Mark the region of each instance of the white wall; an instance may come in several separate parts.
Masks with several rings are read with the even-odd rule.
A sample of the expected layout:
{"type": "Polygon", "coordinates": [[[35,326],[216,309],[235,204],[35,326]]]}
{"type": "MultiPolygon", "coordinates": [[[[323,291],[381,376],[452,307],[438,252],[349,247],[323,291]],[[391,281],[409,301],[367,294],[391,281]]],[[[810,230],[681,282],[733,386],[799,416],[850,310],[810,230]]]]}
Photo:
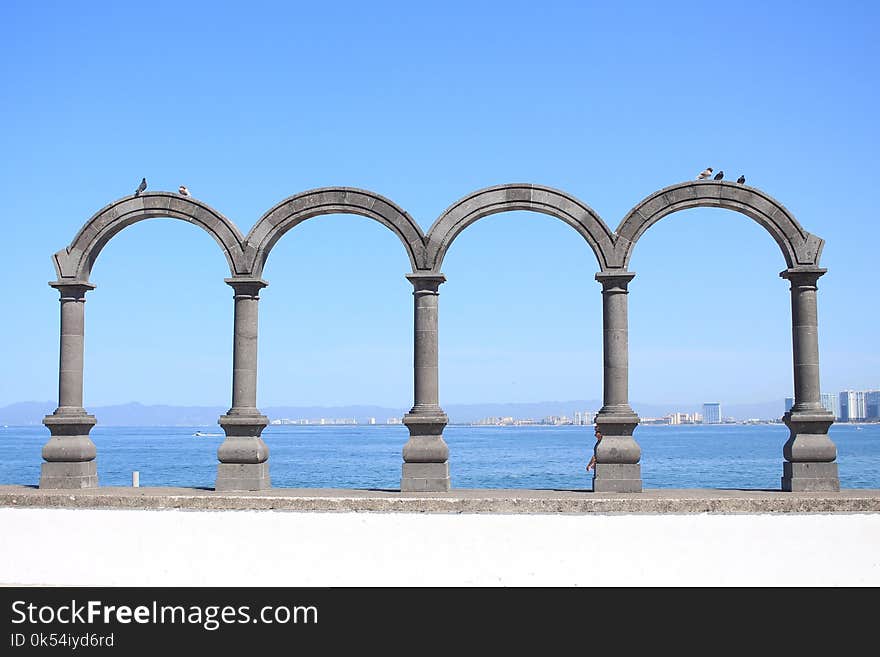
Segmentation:
{"type": "Polygon", "coordinates": [[[0,585],[183,586],[671,586],[880,586],[880,514],[648,515],[407,514],[229,511],[217,512],[102,510],[0,509],[0,585]]]}

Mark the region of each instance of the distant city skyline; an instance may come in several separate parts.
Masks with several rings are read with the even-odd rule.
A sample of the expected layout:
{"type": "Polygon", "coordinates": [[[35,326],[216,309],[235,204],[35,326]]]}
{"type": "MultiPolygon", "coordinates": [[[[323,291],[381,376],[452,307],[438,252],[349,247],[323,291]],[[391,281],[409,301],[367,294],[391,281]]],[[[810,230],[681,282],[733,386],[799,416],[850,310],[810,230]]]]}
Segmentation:
{"type": "MultiPolygon", "coordinates": [[[[592,425],[595,414],[601,407],[601,400],[593,400],[590,405],[565,400],[545,401],[539,402],[495,402],[468,404],[450,404],[446,407],[452,423],[521,424],[563,424],[592,425]]],[[[294,405],[268,406],[263,409],[273,424],[333,425],[356,424],[400,424],[403,416],[409,409],[409,405],[381,406],[355,405],[302,407],[294,405]]],[[[215,424],[218,416],[228,410],[222,406],[153,405],[131,402],[125,404],[93,407],[100,417],[99,424],[186,425],[215,424]]],[[[704,403],[654,403],[635,400],[633,404],[642,424],[703,424],[704,403]]],[[[718,414],[721,422],[777,422],[793,404],[793,397],[785,397],[781,402],[772,400],[749,404],[721,404],[718,414]]],[[[51,400],[18,403],[0,407],[0,424],[38,425],[44,415],[54,410],[56,402],[51,400]]],[[[823,406],[833,413],[836,421],[879,421],[880,391],[870,390],[863,393],[865,413],[849,420],[833,409],[842,393],[822,393],[823,406]]]]}
{"type": "MultiPolygon", "coordinates": [[[[821,401],[824,408],[833,414],[837,421],[847,421],[880,420],[880,389],[864,390],[843,390],[838,393],[821,393],[821,401]]],[[[793,397],[786,397],[784,403],[786,412],[792,408],[795,401],[793,397]]]]}

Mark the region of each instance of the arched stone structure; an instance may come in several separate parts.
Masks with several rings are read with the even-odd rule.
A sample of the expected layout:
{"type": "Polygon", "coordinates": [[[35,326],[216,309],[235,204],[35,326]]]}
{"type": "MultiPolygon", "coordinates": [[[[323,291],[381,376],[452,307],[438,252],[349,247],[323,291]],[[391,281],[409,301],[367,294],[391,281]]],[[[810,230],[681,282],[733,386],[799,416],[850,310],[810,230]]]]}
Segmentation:
{"type": "Polygon", "coordinates": [[[52,435],[44,450],[40,487],[73,488],[97,486],[95,447],[88,435],[96,419],[84,411],[82,396],[85,293],[95,287],[87,280],[98,253],[115,234],[134,222],[153,217],[178,218],[199,225],[215,238],[228,260],[235,303],[232,408],[218,420],[227,437],[218,450],[217,490],[255,490],[269,487],[268,450],[260,435],[268,420],[256,407],[258,315],[259,291],[268,284],[261,278],[270,250],[285,233],[306,219],[327,213],[359,214],[381,222],[401,239],[413,270],[407,277],[414,286],[414,405],[404,419],[411,435],[403,450],[401,491],[440,491],[449,489],[448,448],[442,435],[448,419],[439,404],[438,351],[438,287],[446,280],[439,269],[452,242],[468,226],[483,217],[502,212],[524,210],[551,215],[568,223],[587,241],[597,259],[603,298],[603,406],[594,420],[604,436],[596,448],[595,491],[641,492],[640,449],[632,436],[639,419],[628,403],[628,284],[635,275],[627,270],[636,242],[649,227],[668,214],[692,207],[720,207],[740,212],[764,226],[781,249],[788,268],[779,275],[791,282],[795,405],[784,418],[792,433],[784,447],[783,490],[839,490],[835,447],[826,434],[834,418],[821,407],[819,389],[816,282],[826,271],[818,266],[823,240],[805,231],[782,205],[756,188],[720,181],[691,182],[670,186],[647,197],[628,213],[614,234],[590,207],[560,190],[529,184],[499,185],[474,192],[451,205],[425,234],[409,215],[391,201],[369,191],[343,187],[316,189],[293,196],[269,209],[244,238],[231,222],[199,201],[160,191],[121,199],[98,212],[85,224],[68,247],[53,256],[58,280],[50,284],[61,294],[61,336],[58,409],[44,420],[52,435]]]}
{"type": "Polygon", "coordinates": [[[292,196],[276,205],[264,214],[247,235],[246,242],[246,253],[249,273],[255,277],[260,277],[272,247],[288,231],[309,218],[329,214],[355,214],[373,219],[383,224],[398,236],[407,252],[413,271],[424,269],[424,233],[411,216],[391,201],[375,193],[365,190],[343,187],[314,189],[292,196]]]}
{"type": "MultiPolygon", "coordinates": [[[[220,463],[216,488],[221,490],[266,488],[270,485],[265,460],[268,456],[268,448],[259,436],[269,420],[256,409],[256,383],[258,290],[268,284],[260,278],[272,248],[284,234],[308,219],[326,214],[355,214],[378,221],[398,236],[406,251],[414,272],[424,267],[424,234],[412,217],[389,199],[370,191],[345,187],[314,189],[292,196],[277,204],[262,216],[247,235],[245,248],[248,276],[226,280],[235,288],[235,343],[233,377],[233,407],[219,421],[228,436],[218,453],[220,463]]],[[[420,349],[417,336],[416,353],[420,349]]]]}
{"type": "Polygon", "coordinates": [[[689,181],[661,189],[643,200],[630,211],[617,228],[613,252],[609,259],[609,267],[596,276],[605,286],[604,294],[608,303],[609,285],[616,286],[617,305],[605,307],[605,405],[595,421],[603,428],[610,419],[616,437],[612,444],[605,438],[597,448],[597,464],[594,477],[594,490],[633,490],[636,484],[613,481],[635,477],[640,450],[631,435],[639,419],[634,414],[628,419],[627,406],[605,413],[625,394],[628,365],[627,349],[626,284],[634,275],[626,271],[636,243],[648,228],[664,217],[678,211],[698,207],[718,207],[738,212],[754,220],[766,229],[782,251],[787,267],[780,275],[791,282],[795,405],[783,418],[791,434],[783,449],[784,454],[782,489],[790,491],[819,491],[840,490],[835,448],[827,433],[835,417],[821,406],[818,352],[816,282],[827,270],[818,267],[824,240],[806,231],[783,205],[762,191],[749,186],[723,181],[689,181]],[[620,476],[627,469],[630,475],[620,476]]]}
{"type": "Polygon", "coordinates": [[[43,421],[52,436],[42,450],[44,461],[41,471],[40,486],[46,488],[82,488],[97,486],[96,449],[88,434],[97,421],[83,408],[84,305],[86,292],[95,288],[88,280],[98,255],[111,238],[126,227],[142,220],[159,217],[177,218],[197,225],[207,231],[217,242],[224,254],[233,276],[243,273],[244,238],[236,226],[217,211],[196,200],[167,192],[153,192],[142,195],[125,197],[106,206],[89,219],[67,247],[54,254],[53,260],[58,278],[51,286],[59,290],[61,304],[59,386],[59,404],[54,413],[45,417],[43,421]]]}
{"type": "Polygon", "coordinates": [[[592,249],[602,270],[609,268],[608,255],[613,253],[614,237],[607,225],[592,208],[567,193],[552,188],[529,184],[506,184],[482,189],[464,197],[447,208],[434,223],[427,234],[425,268],[438,273],[447,251],[454,240],[464,229],[481,218],[498,213],[512,211],[531,211],[549,215],[560,219],[571,226],[585,239],[592,249]]]}
{"type": "Polygon", "coordinates": [[[414,286],[415,305],[414,372],[414,407],[403,419],[410,432],[410,438],[403,452],[404,460],[401,490],[447,490],[450,486],[448,463],[448,449],[442,435],[448,419],[439,404],[438,375],[438,309],[439,285],[446,280],[440,270],[448,249],[461,232],[479,219],[498,213],[513,211],[532,211],[556,217],[574,228],[588,243],[602,268],[607,267],[607,254],[613,251],[613,235],[601,218],[587,205],[565,192],[538,185],[515,183],[484,188],[468,195],[449,206],[432,225],[426,237],[424,271],[415,272],[408,277],[414,286]]]}

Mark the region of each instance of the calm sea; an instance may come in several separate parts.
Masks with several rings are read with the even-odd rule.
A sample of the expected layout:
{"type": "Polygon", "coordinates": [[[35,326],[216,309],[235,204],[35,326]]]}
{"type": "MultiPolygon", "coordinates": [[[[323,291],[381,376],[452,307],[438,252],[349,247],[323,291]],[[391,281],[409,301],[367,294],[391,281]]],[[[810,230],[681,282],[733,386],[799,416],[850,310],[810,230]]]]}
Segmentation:
{"type": "MultiPolygon", "coordinates": [[[[789,434],[783,425],[722,425],[666,426],[648,425],[637,428],[636,438],[642,449],[642,475],[644,488],[780,489],[783,457],[782,448],[789,434]]],[[[592,477],[583,470],[595,443],[591,427],[566,426],[498,427],[448,426],[443,434],[449,446],[452,486],[458,488],[590,489],[592,477]]],[[[270,449],[270,474],[273,487],[302,487],[399,489],[402,460],[401,450],[409,435],[405,426],[269,426],[262,434],[270,449]]],[[[196,427],[95,427],[90,434],[97,447],[99,484],[107,486],[131,486],[132,471],[140,471],[140,486],[213,487],[216,474],[216,451],[224,436],[217,425],[196,427]],[[216,435],[196,437],[196,430],[216,435]]],[[[841,487],[880,489],[880,425],[837,425],[829,432],[837,447],[841,487]]],[[[0,427],[0,484],[38,485],[42,447],[50,435],[41,427],[0,427]]]]}

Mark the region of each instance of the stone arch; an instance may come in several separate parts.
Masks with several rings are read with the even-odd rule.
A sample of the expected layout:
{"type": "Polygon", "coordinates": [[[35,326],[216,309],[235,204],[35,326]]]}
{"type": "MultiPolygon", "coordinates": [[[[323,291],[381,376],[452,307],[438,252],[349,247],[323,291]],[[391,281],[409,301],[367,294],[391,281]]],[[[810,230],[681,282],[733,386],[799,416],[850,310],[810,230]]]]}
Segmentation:
{"type": "Polygon", "coordinates": [[[817,266],[824,244],[824,240],[804,230],[789,211],[779,202],[756,188],[725,181],[689,181],[664,188],[645,198],[630,211],[617,228],[614,253],[610,268],[626,269],[637,241],[646,230],[665,216],[681,210],[698,207],[719,207],[736,211],[753,219],[768,231],[780,248],[788,267],[817,266]]]}
{"type": "Polygon", "coordinates": [[[196,225],[208,232],[218,244],[226,257],[232,276],[246,274],[243,256],[244,239],[238,228],[220,213],[200,201],[167,192],[151,192],[136,196],[128,196],[107,205],[86,222],[69,245],[54,255],[54,262],[59,281],[71,280],[87,282],[97,256],[111,238],[128,226],[145,219],[167,217],[183,220],[196,225]]]}
{"type": "Polygon", "coordinates": [[[396,234],[403,244],[414,271],[424,268],[424,233],[411,216],[391,201],[378,194],[366,190],[343,187],[332,187],[309,190],[292,196],[277,204],[262,216],[247,235],[245,253],[252,276],[260,277],[272,247],[287,232],[303,221],[316,216],[330,214],[355,214],[376,220],[396,234]]]}
{"type": "Polygon", "coordinates": [[[425,269],[439,271],[450,245],[462,231],[477,220],[493,214],[510,211],[532,211],[556,217],[573,227],[589,243],[603,271],[608,265],[608,256],[613,253],[613,236],[609,228],[594,210],[574,197],[562,191],[543,186],[528,184],[505,184],[482,189],[462,198],[449,207],[433,224],[427,235],[425,269]]]}

